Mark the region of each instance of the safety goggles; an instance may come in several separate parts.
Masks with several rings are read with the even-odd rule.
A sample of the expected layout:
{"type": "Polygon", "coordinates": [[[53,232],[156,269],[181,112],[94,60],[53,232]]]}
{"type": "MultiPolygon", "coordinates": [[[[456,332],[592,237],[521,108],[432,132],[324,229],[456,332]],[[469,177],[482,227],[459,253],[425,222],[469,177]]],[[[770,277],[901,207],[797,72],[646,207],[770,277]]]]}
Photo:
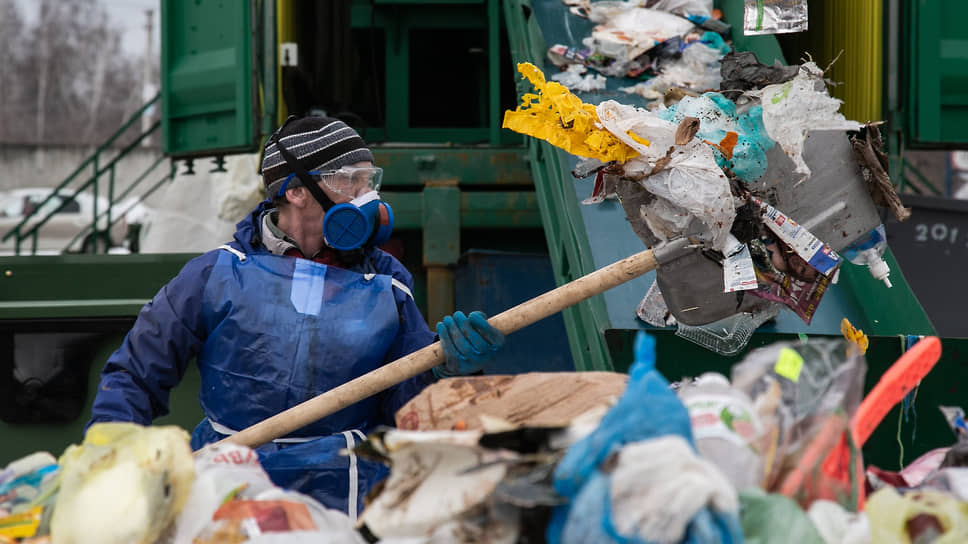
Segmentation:
{"type": "MultiPolygon", "coordinates": [[[[378,167],[359,167],[345,166],[333,171],[307,171],[314,181],[320,182],[331,191],[345,197],[352,199],[371,191],[378,191],[382,181],[383,169],[378,167]]],[[[289,180],[295,175],[291,173],[283,187],[287,186],[289,180]]]]}

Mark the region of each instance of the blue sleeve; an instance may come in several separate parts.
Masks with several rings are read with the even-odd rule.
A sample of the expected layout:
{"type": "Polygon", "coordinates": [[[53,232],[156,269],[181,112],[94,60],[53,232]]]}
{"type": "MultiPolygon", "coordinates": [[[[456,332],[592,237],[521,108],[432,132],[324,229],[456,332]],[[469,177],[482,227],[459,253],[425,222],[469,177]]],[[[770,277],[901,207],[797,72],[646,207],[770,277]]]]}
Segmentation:
{"type": "Polygon", "coordinates": [[[201,312],[201,299],[214,259],[214,253],[209,253],[191,261],[143,307],[133,326],[124,339],[120,348],[109,357],[101,374],[100,384],[92,407],[92,416],[88,424],[107,421],[125,421],[148,425],[156,418],[168,414],[169,391],[181,381],[190,360],[198,353],[206,337],[201,312]]]}
{"type": "MultiPolygon", "coordinates": [[[[398,333],[387,353],[384,364],[389,363],[431,344],[436,340],[436,334],[430,331],[411,294],[394,287],[394,292],[400,320],[398,333]]],[[[436,379],[431,371],[426,371],[386,390],[379,395],[381,411],[380,418],[376,423],[395,426],[395,414],[401,407],[418,394],[428,385],[434,383],[436,379]]],[[[411,274],[392,256],[384,254],[384,258],[376,261],[382,273],[390,275],[412,291],[413,281],[411,274]]]]}

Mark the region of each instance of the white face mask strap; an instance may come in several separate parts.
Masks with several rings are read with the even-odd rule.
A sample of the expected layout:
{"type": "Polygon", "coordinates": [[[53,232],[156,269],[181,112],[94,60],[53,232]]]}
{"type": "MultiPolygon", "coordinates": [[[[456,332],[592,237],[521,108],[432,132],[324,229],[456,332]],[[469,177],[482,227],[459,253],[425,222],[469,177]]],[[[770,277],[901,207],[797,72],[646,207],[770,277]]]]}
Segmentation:
{"type": "Polygon", "coordinates": [[[352,200],[350,203],[351,204],[357,207],[361,207],[369,202],[380,199],[378,191],[370,191],[352,200]]]}

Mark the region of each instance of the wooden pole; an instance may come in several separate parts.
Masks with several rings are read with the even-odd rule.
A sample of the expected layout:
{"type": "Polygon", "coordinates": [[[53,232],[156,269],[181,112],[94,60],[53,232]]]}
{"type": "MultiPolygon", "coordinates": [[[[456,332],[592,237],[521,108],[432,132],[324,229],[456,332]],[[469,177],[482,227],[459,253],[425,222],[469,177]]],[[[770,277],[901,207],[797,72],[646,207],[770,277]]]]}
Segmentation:
{"type": "MultiPolygon", "coordinates": [[[[343,384],[226,438],[221,441],[256,447],[286,435],[414,376],[431,369],[444,361],[444,354],[438,341],[408,355],[343,384]]],[[[614,263],[520,304],[489,319],[490,324],[505,334],[516,331],[564,309],[656,269],[657,262],[652,250],[647,250],[614,263]]]]}

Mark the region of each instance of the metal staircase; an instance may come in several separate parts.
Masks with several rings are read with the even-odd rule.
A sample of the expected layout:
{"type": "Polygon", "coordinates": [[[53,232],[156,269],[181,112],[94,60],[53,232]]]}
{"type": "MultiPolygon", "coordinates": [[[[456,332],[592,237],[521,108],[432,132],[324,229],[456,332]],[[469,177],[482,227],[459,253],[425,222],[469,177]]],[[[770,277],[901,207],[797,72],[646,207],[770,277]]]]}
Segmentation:
{"type": "Polygon", "coordinates": [[[82,252],[91,253],[106,253],[111,245],[108,233],[113,225],[122,219],[134,203],[121,210],[117,209],[118,204],[129,197],[136,197],[138,202],[143,201],[174,176],[174,163],[170,161],[168,168],[159,168],[168,158],[158,150],[158,156],[120,193],[116,192],[116,170],[119,163],[159,130],[161,123],[156,120],[148,126],[137,129],[142,118],[150,109],[158,107],[160,102],[160,93],[147,102],[56,187],[45,200],[28,212],[19,223],[3,235],[2,241],[14,239],[15,254],[37,254],[37,243],[40,230],[56,214],[72,203],[81,192],[89,191],[94,196],[90,224],[76,235],[63,250],[73,247],[77,241],[83,239],[82,252]],[[106,189],[107,209],[98,209],[99,193],[106,189]],[[119,149],[115,146],[124,136],[135,134],[131,141],[119,149]],[[55,207],[44,205],[58,196],[61,203],[55,207]]]}

